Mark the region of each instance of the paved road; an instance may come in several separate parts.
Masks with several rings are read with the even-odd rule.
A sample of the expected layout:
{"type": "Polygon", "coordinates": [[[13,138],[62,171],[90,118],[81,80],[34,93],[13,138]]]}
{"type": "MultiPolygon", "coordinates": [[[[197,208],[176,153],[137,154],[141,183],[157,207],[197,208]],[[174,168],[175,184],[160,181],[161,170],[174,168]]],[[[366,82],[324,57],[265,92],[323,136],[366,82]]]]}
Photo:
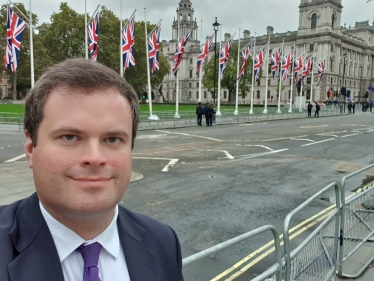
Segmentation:
{"type": "MultiPolygon", "coordinates": [[[[172,129],[164,129],[139,132],[133,156],[133,171],[144,176],[142,180],[132,182],[121,204],[135,211],[149,215],[172,226],[179,235],[184,258],[192,254],[266,224],[275,225],[281,234],[284,219],[289,212],[310,196],[334,180],[339,180],[345,173],[373,163],[372,143],[374,130],[373,115],[367,113],[347,116],[288,120],[268,122],[172,129]]],[[[270,235],[263,235],[201,262],[187,266],[184,270],[185,280],[210,280],[271,239],[270,235]]],[[[328,201],[322,200],[295,218],[295,225],[330,205],[328,201]]],[[[245,280],[262,271],[271,260],[267,259],[265,264],[255,266],[234,280],[245,280]]],[[[0,135],[0,146],[4,147],[22,139],[20,134],[0,135]]],[[[16,150],[1,150],[1,162],[24,153],[19,143],[16,150]],[[8,151],[6,157],[3,152],[8,151]]],[[[361,184],[361,180],[352,182],[350,189],[354,189],[361,184]]],[[[293,243],[299,243],[303,238],[297,238],[293,243]]],[[[326,194],[328,200],[333,194],[326,194]]],[[[14,165],[20,162],[25,159],[19,159],[14,165]]]]}

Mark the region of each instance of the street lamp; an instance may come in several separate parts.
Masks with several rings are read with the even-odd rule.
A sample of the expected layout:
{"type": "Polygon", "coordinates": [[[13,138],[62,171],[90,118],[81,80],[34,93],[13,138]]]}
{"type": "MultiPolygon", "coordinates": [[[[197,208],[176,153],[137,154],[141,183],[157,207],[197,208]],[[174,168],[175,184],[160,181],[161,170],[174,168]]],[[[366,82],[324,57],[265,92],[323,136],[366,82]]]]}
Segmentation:
{"type": "Polygon", "coordinates": [[[345,104],[346,88],[344,83],[345,67],[345,62],[347,54],[348,53],[344,53],[343,55],[344,59],[343,64],[343,73],[342,84],[341,93],[343,97],[343,102],[344,112],[345,114],[345,104]]]}
{"type": "Polygon", "coordinates": [[[215,34],[215,43],[214,50],[215,54],[214,65],[214,81],[213,98],[213,102],[215,105],[216,88],[216,73],[217,73],[216,69],[217,51],[217,47],[216,49],[217,43],[217,33],[219,29],[220,24],[217,21],[217,17],[215,17],[215,23],[214,21],[213,26],[215,34]]]}
{"type": "Polygon", "coordinates": [[[358,97],[359,97],[358,103],[359,102],[360,104],[360,98],[362,94],[362,80],[363,66],[361,66],[359,67],[361,71],[360,82],[360,93],[358,97]]]}

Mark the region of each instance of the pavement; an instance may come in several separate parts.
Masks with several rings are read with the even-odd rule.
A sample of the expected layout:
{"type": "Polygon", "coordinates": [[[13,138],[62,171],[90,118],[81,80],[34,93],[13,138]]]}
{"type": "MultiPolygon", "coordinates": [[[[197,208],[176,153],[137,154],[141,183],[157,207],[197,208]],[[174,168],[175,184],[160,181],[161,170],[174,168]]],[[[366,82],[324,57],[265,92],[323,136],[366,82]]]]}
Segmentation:
{"type": "MultiPolygon", "coordinates": [[[[16,161],[9,163],[4,163],[0,164],[0,205],[5,205],[27,197],[35,192],[32,170],[28,167],[28,163],[25,161],[16,161]]],[[[349,275],[353,275],[369,260],[374,256],[374,243],[368,241],[364,246],[360,247],[358,251],[349,258],[343,265],[343,273],[349,275]]],[[[374,262],[372,262],[358,278],[343,278],[337,277],[334,279],[339,281],[346,280],[369,281],[374,280],[374,262]]],[[[139,180],[143,178],[142,174],[132,173],[131,181],[139,180]]]]}

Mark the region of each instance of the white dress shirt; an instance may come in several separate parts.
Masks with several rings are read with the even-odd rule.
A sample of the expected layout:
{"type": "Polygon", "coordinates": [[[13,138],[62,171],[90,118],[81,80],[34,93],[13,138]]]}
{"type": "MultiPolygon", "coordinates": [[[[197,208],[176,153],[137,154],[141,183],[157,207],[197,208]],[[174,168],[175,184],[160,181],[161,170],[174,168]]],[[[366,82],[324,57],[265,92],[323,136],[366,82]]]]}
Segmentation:
{"type": "Polygon", "coordinates": [[[76,233],[58,221],[48,213],[39,201],[40,208],[43,216],[48,226],[57,249],[62,268],[65,281],[78,281],[83,280],[83,273],[84,263],[81,253],[74,251],[82,244],[88,245],[97,242],[102,245],[102,249],[100,253],[98,266],[99,270],[99,275],[102,281],[130,281],[129,274],[124,253],[120,243],[117,224],[118,210],[118,206],[116,206],[114,215],[112,220],[108,227],[94,239],[86,241],[76,233]]]}

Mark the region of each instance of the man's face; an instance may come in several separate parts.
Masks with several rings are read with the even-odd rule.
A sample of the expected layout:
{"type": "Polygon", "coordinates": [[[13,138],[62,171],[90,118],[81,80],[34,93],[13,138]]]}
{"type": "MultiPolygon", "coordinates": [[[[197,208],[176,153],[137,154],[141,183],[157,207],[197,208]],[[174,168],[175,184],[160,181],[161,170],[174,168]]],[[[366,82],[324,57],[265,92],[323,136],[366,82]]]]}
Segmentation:
{"type": "Polygon", "coordinates": [[[129,103],[115,89],[95,90],[88,92],[81,89],[57,88],[50,93],[44,107],[44,117],[38,129],[36,148],[26,131],[25,149],[29,165],[33,170],[35,184],[38,195],[44,207],[56,218],[62,220],[95,215],[112,212],[126,191],[131,176],[132,152],[131,148],[132,134],[132,117],[129,103]]]}

